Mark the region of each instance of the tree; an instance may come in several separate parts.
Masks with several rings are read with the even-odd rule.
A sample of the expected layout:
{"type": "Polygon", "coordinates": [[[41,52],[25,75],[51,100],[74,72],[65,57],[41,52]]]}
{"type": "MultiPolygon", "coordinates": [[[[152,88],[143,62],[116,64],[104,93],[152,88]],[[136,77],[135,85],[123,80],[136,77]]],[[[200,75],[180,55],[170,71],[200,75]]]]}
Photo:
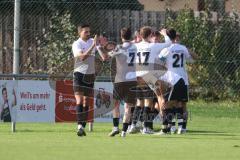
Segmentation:
{"type": "Polygon", "coordinates": [[[211,21],[211,14],[209,10],[205,11],[200,17],[194,17],[194,14],[192,10],[187,8],[178,13],[177,17],[171,18],[173,17],[167,17],[167,26],[171,27],[176,28],[181,35],[181,39],[182,43],[186,45],[193,50],[199,55],[200,59],[196,64],[188,66],[188,69],[190,74],[190,78],[191,84],[197,86],[197,90],[201,92],[195,92],[195,97],[201,97],[205,99],[223,99],[228,98],[237,99],[232,95],[239,96],[239,90],[240,82],[239,84],[240,67],[239,63],[240,55],[239,56],[240,32],[239,18],[236,13],[233,17],[228,15],[224,15],[216,24],[211,21]]]}

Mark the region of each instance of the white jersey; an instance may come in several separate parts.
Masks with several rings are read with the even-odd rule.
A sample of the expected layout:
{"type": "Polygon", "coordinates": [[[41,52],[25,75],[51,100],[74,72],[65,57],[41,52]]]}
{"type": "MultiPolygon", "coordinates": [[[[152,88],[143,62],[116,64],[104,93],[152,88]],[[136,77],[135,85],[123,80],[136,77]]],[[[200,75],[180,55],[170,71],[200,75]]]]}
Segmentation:
{"type": "Polygon", "coordinates": [[[165,64],[168,70],[180,75],[184,80],[185,81],[185,85],[189,85],[188,79],[188,75],[186,69],[185,70],[186,61],[191,59],[191,56],[188,51],[186,47],[182,45],[178,44],[172,44],[171,46],[162,50],[159,56],[160,60],[162,60],[165,64]]]}
{"type": "Polygon", "coordinates": [[[134,73],[128,74],[127,78],[137,77],[141,77],[145,75],[151,71],[154,70],[154,65],[158,57],[158,56],[163,49],[170,46],[171,44],[171,42],[168,36],[165,36],[165,43],[151,43],[144,41],[141,42],[136,44],[137,48],[137,54],[135,59],[136,67],[136,72],[134,73]]]}
{"type": "Polygon", "coordinates": [[[94,52],[95,54],[96,49],[93,49],[92,54],[88,58],[83,61],[78,58],[76,58],[80,52],[86,52],[92,45],[94,40],[91,38],[86,41],[83,41],[80,37],[78,40],[73,43],[72,48],[73,53],[75,60],[74,68],[74,72],[79,72],[83,74],[94,74],[95,72],[95,57],[94,52]]]}
{"type": "Polygon", "coordinates": [[[159,78],[159,80],[169,83],[171,86],[174,86],[182,77],[179,75],[169,70],[170,71],[167,71],[164,75],[159,78]]]}
{"type": "Polygon", "coordinates": [[[134,43],[125,42],[121,45],[117,46],[116,50],[110,53],[109,55],[116,58],[116,70],[115,83],[130,81],[136,81],[136,78],[131,79],[127,79],[126,77],[127,73],[136,71],[135,70],[135,57],[137,53],[137,49],[134,43]]]}

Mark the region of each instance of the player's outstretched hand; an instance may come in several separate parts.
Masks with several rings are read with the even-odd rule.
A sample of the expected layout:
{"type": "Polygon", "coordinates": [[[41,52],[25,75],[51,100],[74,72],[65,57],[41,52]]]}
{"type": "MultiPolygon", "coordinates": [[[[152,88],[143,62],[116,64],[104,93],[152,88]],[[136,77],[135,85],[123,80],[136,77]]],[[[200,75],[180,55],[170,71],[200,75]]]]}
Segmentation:
{"type": "Polygon", "coordinates": [[[164,36],[168,35],[167,34],[167,29],[161,29],[160,34],[164,36]]]}
{"type": "Polygon", "coordinates": [[[96,34],[94,37],[93,45],[96,46],[97,44],[98,36],[96,34]]]}

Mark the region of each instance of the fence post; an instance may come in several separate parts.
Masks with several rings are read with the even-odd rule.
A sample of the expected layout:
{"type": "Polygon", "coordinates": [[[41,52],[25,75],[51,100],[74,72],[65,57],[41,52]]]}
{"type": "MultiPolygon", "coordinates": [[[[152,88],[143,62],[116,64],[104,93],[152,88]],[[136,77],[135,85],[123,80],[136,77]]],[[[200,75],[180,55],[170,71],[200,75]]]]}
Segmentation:
{"type": "MultiPolygon", "coordinates": [[[[15,0],[14,11],[14,39],[13,56],[13,74],[19,74],[19,48],[20,32],[20,6],[21,0],[15,0]]],[[[12,123],[12,132],[15,132],[16,130],[16,124],[15,119],[12,123]]],[[[16,80],[16,78],[13,78],[13,80],[16,80]]]]}
{"type": "Polygon", "coordinates": [[[93,130],[93,122],[89,122],[89,132],[92,132],[93,130]]]}

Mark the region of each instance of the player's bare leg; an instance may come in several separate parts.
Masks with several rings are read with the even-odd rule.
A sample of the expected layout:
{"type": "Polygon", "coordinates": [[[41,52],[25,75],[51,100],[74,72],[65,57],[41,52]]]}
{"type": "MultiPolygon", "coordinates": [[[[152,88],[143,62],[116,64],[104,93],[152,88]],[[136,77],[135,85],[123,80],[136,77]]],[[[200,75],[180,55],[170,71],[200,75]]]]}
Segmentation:
{"type": "Polygon", "coordinates": [[[170,125],[173,118],[173,108],[176,104],[176,102],[174,101],[166,101],[164,98],[163,93],[166,87],[165,86],[161,81],[158,81],[157,84],[158,88],[156,89],[155,93],[157,96],[158,102],[160,113],[162,120],[162,128],[159,134],[161,135],[166,134],[170,131],[170,125]]]}

